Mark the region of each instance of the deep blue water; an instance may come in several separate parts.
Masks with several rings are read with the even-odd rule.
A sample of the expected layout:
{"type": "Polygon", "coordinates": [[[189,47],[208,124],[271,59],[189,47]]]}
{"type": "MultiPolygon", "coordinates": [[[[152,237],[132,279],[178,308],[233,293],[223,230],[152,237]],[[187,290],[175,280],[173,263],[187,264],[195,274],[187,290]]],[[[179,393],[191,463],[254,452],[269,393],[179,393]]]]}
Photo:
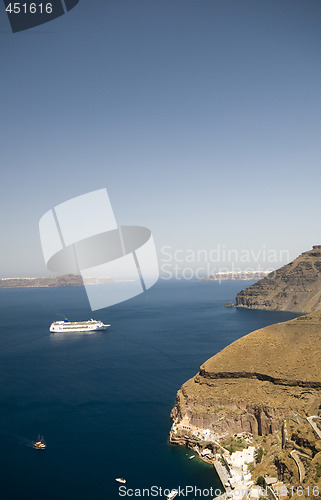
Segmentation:
{"type": "Polygon", "coordinates": [[[117,477],[126,477],[128,488],[148,488],[154,485],[164,488],[192,485],[200,488],[221,487],[212,467],[196,459],[188,461],[186,449],[169,445],[170,411],[174,404],[176,392],[184,381],[195,375],[201,363],[233,341],[256,328],[295,317],[290,313],[239,310],[222,307],[225,302],[232,299],[248,282],[169,282],[161,281],[146,293],[127,302],[94,313],[90,311],[83,287],[0,290],[1,323],[0,334],[0,466],[1,473],[0,500],[25,500],[37,498],[49,500],[119,499],[117,477]],[[48,332],[49,324],[66,316],[71,320],[99,319],[112,324],[109,330],[91,335],[78,334],[54,335],[48,332]],[[35,451],[29,443],[37,438],[38,433],[44,434],[48,448],[43,452],[35,451]]]}

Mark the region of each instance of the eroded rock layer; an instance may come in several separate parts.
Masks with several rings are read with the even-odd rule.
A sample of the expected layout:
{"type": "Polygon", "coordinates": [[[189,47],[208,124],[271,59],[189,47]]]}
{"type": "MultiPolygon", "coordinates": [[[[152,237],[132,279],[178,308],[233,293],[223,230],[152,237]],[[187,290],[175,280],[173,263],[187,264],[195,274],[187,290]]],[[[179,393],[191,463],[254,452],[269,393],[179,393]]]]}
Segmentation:
{"type": "Polygon", "coordinates": [[[176,404],[171,414],[175,426],[171,433],[171,442],[186,445],[189,440],[205,431],[218,439],[222,437],[243,432],[258,435],[266,435],[281,429],[284,418],[295,412],[305,412],[316,415],[321,402],[321,313],[317,312],[290,321],[269,326],[251,333],[233,343],[211,358],[202,365],[198,374],[184,384],[178,392],[176,404]]]}
{"type": "Polygon", "coordinates": [[[239,307],[273,310],[279,310],[308,313],[314,311],[321,310],[321,245],[315,245],[313,249],[300,255],[292,262],[273,272],[261,280],[240,292],[236,297],[236,305],[239,307]]]}

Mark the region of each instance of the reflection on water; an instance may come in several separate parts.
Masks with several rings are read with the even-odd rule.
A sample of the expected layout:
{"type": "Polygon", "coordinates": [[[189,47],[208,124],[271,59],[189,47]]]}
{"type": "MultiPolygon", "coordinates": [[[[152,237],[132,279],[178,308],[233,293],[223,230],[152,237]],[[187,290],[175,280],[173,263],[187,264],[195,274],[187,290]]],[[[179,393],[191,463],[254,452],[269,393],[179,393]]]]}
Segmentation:
{"type": "Polygon", "coordinates": [[[80,339],[83,337],[93,336],[97,336],[100,334],[105,333],[107,332],[99,331],[88,331],[86,332],[59,332],[49,333],[50,336],[50,340],[55,342],[60,341],[66,340],[70,341],[80,339]]]}

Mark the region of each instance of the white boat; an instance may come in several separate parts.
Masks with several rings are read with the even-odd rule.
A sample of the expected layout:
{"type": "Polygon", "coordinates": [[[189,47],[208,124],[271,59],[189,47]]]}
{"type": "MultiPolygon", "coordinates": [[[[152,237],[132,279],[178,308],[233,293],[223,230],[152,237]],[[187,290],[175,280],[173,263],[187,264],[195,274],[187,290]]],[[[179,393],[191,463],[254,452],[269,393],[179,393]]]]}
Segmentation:
{"type": "Polygon", "coordinates": [[[63,321],[57,321],[52,323],[50,327],[50,332],[54,333],[77,332],[91,332],[105,330],[111,325],[105,324],[101,321],[97,321],[93,319],[91,319],[88,321],[74,322],[70,322],[67,318],[63,321]]]}
{"type": "Polygon", "coordinates": [[[171,490],[171,491],[167,497],[167,500],[171,500],[175,498],[177,496],[178,492],[178,490],[176,489],[175,489],[171,490]]]}
{"type": "Polygon", "coordinates": [[[193,459],[195,456],[196,455],[193,455],[189,457],[189,460],[193,459]]]}
{"type": "Polygon", "coordinates": [[[126,481],[124,478],[116,478],[115,480],[118,482],[123,484],[127,482],[126,481]]]}

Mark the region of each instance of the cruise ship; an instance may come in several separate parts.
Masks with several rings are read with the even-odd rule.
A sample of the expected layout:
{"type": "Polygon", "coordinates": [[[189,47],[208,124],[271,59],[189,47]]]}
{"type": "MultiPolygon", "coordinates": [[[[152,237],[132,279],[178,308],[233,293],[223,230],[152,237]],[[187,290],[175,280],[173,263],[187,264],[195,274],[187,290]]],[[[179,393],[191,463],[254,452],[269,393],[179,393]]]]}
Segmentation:
{"type": "Polygon", "coordinates": [[[72,322],[67,319],[63,321],[59,321],[53,322],[50,326],[50,332],[55,333],[78,332],[91,332],[105,330],[111,325],[105,324],[101,321],[97,321],[91,318],[89,321],[72,322]]]}

